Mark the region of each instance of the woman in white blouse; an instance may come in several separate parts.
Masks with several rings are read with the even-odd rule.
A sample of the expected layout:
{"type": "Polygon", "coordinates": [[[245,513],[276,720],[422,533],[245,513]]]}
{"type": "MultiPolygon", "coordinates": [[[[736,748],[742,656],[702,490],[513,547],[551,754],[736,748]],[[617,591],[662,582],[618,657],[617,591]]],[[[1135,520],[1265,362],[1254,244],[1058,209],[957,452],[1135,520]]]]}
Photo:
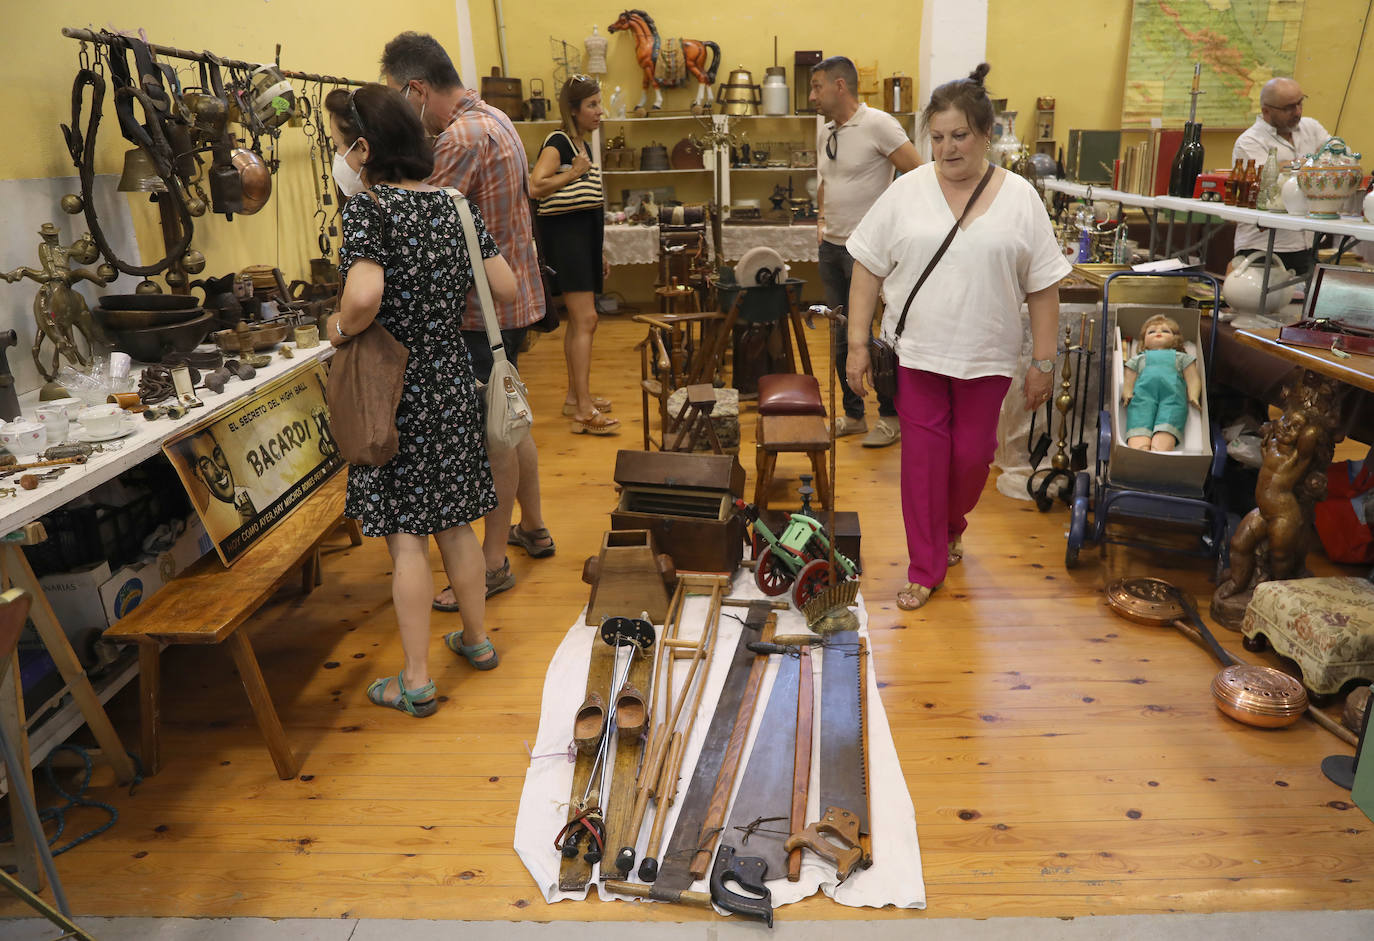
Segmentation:
{"type": "Polygon", "coordinates": [[[943,582],[947,569],[963,559],[962,535],[983,488],[996,446],[996,429],[1001,403],[1012,383],[1025,327],[1021,302],[1028,304],[1033,361],[1021,385],[1028,409],[1047,402],[1053,385],[1058,317],[1057,283],[1072,270],[1058,248],[1044,204],[1028,181],[999,168],[993,169],[976,201],[971,199],[990,168],[986,157],[995,115],[982,80],[990,69],[985,62],[966,78],[937,87],[921,117],[932,144],[932,161],[901,177],[880,197],[849,239],[848,248],[855,261],[849,304],[847,380],[858,395],[865,395],[870,362],[866,345],[880,287],[886,303],[881,334],[891,342],[905,306],[910,305],[904,328],[895,341],[899,362],[896,405],[902,429],[901,492],[909,558],[907,583],[895,600],[904,611],[920,608],[943,582]],[[956,221],[960,229],[915,295],[911,292],[956,221]]]}

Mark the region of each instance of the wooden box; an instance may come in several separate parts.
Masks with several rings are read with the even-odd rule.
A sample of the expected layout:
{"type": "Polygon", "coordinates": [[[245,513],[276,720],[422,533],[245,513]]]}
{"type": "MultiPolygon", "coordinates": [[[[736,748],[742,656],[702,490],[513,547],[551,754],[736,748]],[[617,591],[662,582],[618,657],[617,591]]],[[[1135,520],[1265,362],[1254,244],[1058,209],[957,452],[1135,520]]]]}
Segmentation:
{"type": "Polygon", "coordinates": [[[890,113],[906,113],[915,111],[915,104],[913,100],[913,86],[911,77],[902,75],[894,75],[883,80],[882,86],[884,110],[890,113]]]}
{"type": "Polygon", "coordinates": [[[619,503],[610,516],[613,530],[642,529],[651,531],[659,551],[670,554],[678,570],[733,573],[742,559],[745,528],[744,521],[736,512],[734,502],[744,494],[745,472],[734,455],[705,455],[688,453],[621,450],[617,454],[614,477],[620,491],[619,503]]]}
{"type": "Polygon", "coordinates": [[[1374,272],[1361,269],[1334,265],[1318,265],[1308,290],[1302,318],[1298,323],[1282,327],[1279,334],[1279,342],[1306,347],[1369,355],[1374,354],[1374,272]]]}

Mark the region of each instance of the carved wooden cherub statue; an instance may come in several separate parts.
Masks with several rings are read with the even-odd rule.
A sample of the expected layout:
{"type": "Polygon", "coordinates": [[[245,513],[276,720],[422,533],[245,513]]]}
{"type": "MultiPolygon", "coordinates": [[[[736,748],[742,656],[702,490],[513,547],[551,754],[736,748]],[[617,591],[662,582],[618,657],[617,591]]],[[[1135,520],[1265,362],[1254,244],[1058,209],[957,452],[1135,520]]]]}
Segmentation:
{"type": "Polygon", "coordinates": [[[1256,507],[1247,514],[1230,539],[1230,570],[1212,597],[1212,615],[1224,624],[1238,629],[1254,586],[1263,581],[1297,578],[1306,574],[1306,560],[1314,505],[1326,496],[1326,471],[1334,449],[1333,432],[1338,416],[1337,389],[1333,381],[1309,373],[1296,385],[1285,389],[1286,409],[1281,417],[1262,425],[1262,462],[1256,489],[1256,507]]]}
{"type": "Polygon", "coordinates": [[[72,269],[69,258],[82,265],[95,261],[98,255],[88,236],[64,248],[58,241],[58,229],[51,223],[44,223],[38,232],[43,239],[38,248],[39,268],[22,267],[2,274],[6,281],[15,283],[25,278],[38,282],[40,287],[34,301],[34,313],[38,329],[32,351],[33,358],[41,375],[49,382],[55,381],[61,356],[80,366],[90,366],[90,360],[74,343],[73,328],[82,334],[89,348],[105,341],[103,333],[94,321],[83,297],[71,288],[83,279],[101,287],[108,283],[100,275],[82,268],[72,269]],[[45,368],[40,356],[42,344],[45,337],[53,346],[51,366],[45,368]]]}

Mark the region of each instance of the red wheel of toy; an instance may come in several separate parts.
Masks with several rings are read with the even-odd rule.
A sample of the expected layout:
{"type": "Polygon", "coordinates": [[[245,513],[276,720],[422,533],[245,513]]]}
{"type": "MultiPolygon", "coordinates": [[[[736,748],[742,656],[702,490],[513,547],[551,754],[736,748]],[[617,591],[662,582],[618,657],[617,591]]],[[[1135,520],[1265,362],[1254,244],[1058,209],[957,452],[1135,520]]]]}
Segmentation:
{"type": "Polygon", "coordinates": [[[799,610],[817,595],[831,584],[829,565],[826,559],[816,559],[807,563],[798,574],[793,592],[793,602],[799,610]]]}
{"type": "Polygon", "coordinates": [[[755,572],[756,584],[767,596],[777,596],[785,593],[794,579],[785,566],[779,563],[771,547],[764,549],[757,561],[755,572]]]}

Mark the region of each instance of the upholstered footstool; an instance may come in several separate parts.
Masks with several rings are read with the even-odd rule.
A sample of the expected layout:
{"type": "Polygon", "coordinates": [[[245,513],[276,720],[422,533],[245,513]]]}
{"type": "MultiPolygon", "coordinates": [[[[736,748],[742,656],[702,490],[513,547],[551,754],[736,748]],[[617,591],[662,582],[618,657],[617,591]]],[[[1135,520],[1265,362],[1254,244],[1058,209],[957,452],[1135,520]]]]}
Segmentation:
{"type": "Polygon", "coordinates": [[[1374,681],[1374,584],[1365,579],[1350,577],[1323,577],[1259,583],[1255,589],[1243,620],[1244,647],[1251,651],[1263,650],[1267,642],[1278,653],[1294,661],[1300,669],[1304,686],[1319,697],[1338,693],[1347,682],[1354,680],[1374,681]]]}

